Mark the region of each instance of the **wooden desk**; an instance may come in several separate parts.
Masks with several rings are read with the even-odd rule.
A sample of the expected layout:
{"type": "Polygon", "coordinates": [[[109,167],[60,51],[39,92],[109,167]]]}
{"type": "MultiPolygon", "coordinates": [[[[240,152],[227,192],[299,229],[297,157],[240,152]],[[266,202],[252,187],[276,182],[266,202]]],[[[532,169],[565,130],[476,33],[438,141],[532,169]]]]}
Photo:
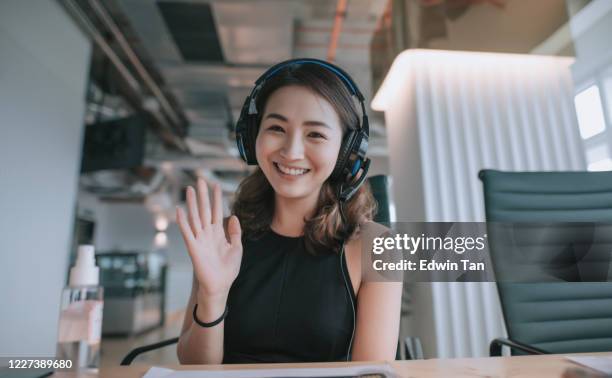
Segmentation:
{"type": "MultiPolygon", "coordinates": [[[[547,355],[543,356],[531,356],[484,358],[438,359],[407,361],[393,361],[389,362],[401,377],[539,377],[560,377],[566,368],[579,366],[564,359],[564,355],[547,355]]],[[[118,377],[133,378],[142,377],[151,366],[145,365],[134,365],[125,367],[118,366],[102,368],[99,374],[90,374],[66,372],[59,372],[52,375],[53,378],[113,378],[118,377]]],[[[276,368],[311,367],[331,367],[346,366],[347,363],[288,364],[255,364],[233,365],[179,365],[163,366],[171,369],[194,370],[216,370],[250,368],[276,368]]],[[[583,355],[612,356],[612,352],[608,353],[585,354],[583,355]]],[[[347,364],[363,364],[363,362],[351,362],[347,364]]]]}

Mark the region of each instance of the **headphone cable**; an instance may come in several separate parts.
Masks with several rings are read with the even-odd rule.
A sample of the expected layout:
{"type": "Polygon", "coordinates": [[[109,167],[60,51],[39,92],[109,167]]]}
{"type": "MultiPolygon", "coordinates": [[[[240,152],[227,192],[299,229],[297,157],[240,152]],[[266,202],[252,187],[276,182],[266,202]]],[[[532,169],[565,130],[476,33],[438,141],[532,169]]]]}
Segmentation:
{"type": "MultiPolygon", "coordinates": [[[[340,260],[341,267],[341,271],[347,292],[351,305],[353,323],[352,332],[347,351],[346,358],[347,361],[350,361],[352,345],[355,333],[356,323],[356,311],[355,304],[353,298],[353,292],[348,280],[345,271],[345,266],[348,274],[348,266],[346,262],[345,251],[345,242],[343,237],[341,245],[340,260]]],[[[344,211],[343,207],[345,201],[339,198],[339,210],[341,218],[343,229],[343,236],[345,236],[347,231],[347,220],[344,211]]],[[[338,194],[342,193],[342,188],[343,184],[340,184],[338,194]]]]}

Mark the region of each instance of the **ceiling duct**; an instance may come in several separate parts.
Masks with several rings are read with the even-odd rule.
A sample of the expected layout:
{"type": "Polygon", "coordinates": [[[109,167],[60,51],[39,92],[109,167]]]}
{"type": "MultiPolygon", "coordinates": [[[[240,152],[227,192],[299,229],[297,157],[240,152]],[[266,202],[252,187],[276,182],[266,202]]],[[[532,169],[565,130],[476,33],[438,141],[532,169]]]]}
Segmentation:
{"type": "Polygon", "coordinates": [[[163,1],[165,2],[158,2],[157,5],[170,33],[176,44],[184,60],[189,61],[219,63],[224,63],[224,56],[218,36],[211,5],[206,3],[193,3],[171,2],[163,1]]]}
{"type": "Polygon", "coordinates": [[[102,200],[135,200],[139,201],[148,195],[158,191],[163,186],[165,179],[164,173],[160,170],[149,168],[137,168],[128,170],[106,170],[82,174],[80,178],[80,185],[87,191],[99,195],[102,200]]]}

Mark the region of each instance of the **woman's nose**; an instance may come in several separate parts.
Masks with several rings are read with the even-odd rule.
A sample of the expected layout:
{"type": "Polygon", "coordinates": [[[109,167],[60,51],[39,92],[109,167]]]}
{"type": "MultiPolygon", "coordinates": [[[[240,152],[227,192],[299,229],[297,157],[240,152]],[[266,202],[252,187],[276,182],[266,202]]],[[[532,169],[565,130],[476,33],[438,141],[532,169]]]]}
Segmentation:
{"type": "Polygon", "coordinates": [[[302,159],[304,156],[304,147],[302,139],[299,135],[288,135],[284,142],[283,148],[281,150],[281,156],[288,160],[293,160],[302,159]]]}

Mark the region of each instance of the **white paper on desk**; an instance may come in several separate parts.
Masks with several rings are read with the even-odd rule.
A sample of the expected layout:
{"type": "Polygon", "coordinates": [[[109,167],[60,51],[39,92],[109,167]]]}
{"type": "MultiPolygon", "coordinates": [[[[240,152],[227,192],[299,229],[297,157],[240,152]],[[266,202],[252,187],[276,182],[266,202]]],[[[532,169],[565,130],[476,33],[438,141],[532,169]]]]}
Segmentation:
{"type": "Polygon", "coordinates": [[[608,375],[612,375],[612,357],[583,356],[567,356],[566,358],[569,360],[579,364],[593,369],[608,375]]]}
{"type": "Polygon", "coordinates": [[[392,367],[387,364],[373,364],[369,365],[361,365],[345,367],[315,368],[284,368],[262,369],[244,369],[222,370],[175,370],[157,367],[151,367],[142,378],[195,378],[199,377],[216,378],[263,378],[286,377],[337,377],[356,376],[370,374],[380,374],[390,378],[396,376],[392,367]]]}

